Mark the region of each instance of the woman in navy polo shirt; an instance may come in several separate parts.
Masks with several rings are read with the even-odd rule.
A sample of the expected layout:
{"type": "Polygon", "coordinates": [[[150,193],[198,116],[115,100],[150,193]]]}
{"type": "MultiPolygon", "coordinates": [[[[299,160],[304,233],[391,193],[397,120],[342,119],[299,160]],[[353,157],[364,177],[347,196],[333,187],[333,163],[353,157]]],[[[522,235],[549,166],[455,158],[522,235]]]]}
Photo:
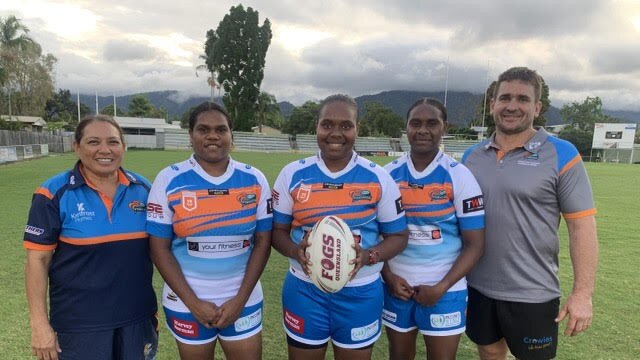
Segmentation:
{"type": "Polygon", "coordinates": [[[157,346],[156,298],[151,284],[153,269],[149,254],[148,236],[145,231],[146,205],[149,189],[147,180],[120,167],[125,150],[123,133],[118,124],[109,116],[97,115],[83,118],[75,130],[74,149],[79,159],[74,167],[47,180],[35,191],[24,236],[24,246],[27,250],[25,277],[31,329],[31,347],[33,355],[43,360],[70,359],[154,359],[157,346]],[[47,287],[49,291],[50,311],[47,315],[47,287]]]}

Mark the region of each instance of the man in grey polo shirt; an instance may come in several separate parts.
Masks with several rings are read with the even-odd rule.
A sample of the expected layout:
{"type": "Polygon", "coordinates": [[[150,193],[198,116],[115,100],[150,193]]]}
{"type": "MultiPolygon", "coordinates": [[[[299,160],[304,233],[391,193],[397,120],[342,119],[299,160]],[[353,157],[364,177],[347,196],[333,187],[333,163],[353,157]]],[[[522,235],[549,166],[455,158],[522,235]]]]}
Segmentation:
{"type": "Polygon", "coordinates": [[[490,110],[496,124],[496,132],[488,139],[466,151],[462,161],[474,174],[483,191],[485,204],[485,254],[468,275],[469,292],[467,336],[478,345],[480,359],[506,359],[508,350],[519,359],[550,359],[555,357],[559,322],[567,318],[566,335],[573,336],[588,328],[592,320],[592,303],[598,254],[593,197],[590,184],[579,153],[571,143],[548,135],[543,129],[536,131],[533,127],[533,120],[541,111],[541,79],[535,71],[522,67],[509,69],[500,75],[491,102],[490,110]],[[561,214],[565,219],[569,234],[569,243],[574,275],[573,288],[561,309],[558,302],[561,295],[557,272],[559,244],[557,232],[561,214]]]}

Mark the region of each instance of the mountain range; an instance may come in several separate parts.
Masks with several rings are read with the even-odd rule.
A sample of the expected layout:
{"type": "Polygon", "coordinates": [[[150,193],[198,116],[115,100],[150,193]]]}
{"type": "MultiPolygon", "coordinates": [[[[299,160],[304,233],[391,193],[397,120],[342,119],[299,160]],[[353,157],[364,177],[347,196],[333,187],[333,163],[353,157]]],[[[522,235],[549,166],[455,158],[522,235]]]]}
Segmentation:
{"type": "MultiPolygon", "coordinates": [[[[444,92],[431,92],[395,90],[382,92],[372,95],[364,95],[354,98],[361,110],[365,102],[377,101],[389,108],[395,113],[404,118],[409,107],[414,101],[423,97],[433,97],[444,101],[444,92]]],[[[476,117],[476,113],[483,112],[482,106],[483,94],[475,94],[468,92],[448,91],[446,102],[448,113],[448,119],[450,123],[459,126],[467,126],[472,119],[476,117]]],[[[168,90],[142,93],[157,108],[164,107],[167,111],[170,118],[179,118],[192,107],[210,99],[205,96],[200,97],[196,96],[186,97],[177,91],[168,90]]],[[[640,123],[640,111],[605,110],[602,111],[607,115],[617,118],[625,122],[640,123]]],[[[547,125],[555,125],[563,123],[559,109],[552,105],[545,114],[547,125]]],[[[116,96],[116,107],[127,112],[130,98],[137,94],[116,96]]],[[[95,95],[80,94],[80,102],[95,111],[96,99],[95,95]]],[[[277,103],[284,118],[289,116],[295,106],[287,101],[277,103]]],[[[98,96],[98,107],[102,108],[113,103],[114,96],[98,96]]],[[[215,100],[220,103],[220,98],[215,100]]]]}

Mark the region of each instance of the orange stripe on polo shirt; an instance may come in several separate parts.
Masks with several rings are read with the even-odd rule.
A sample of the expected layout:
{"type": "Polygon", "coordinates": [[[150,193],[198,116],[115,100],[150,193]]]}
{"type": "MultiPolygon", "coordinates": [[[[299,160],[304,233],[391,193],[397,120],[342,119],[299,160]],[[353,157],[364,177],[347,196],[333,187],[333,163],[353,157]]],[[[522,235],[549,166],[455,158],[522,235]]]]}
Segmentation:
{"type": "Polygon", "coordinates": [[[40,187],[36,189],[35,194],[39,194],[44,196],[48,198],[50,201],[53,197],[53,196],[49,190],[43,187],[40,187]]]}
{"type": "Polygon", "coordinates": [[[563,213],[563,217],[566,219],[576,219],[585,217],[593,215],[595,215],[597,212],[595,208],[591,208],[591,209],[573,213],[563,213]]]}
{"type": "Polygon", "coordinates": [[[52,251],[56,249],[57,245],[58,244],[45,245],[36,243],[26,240],[23,242],[23,246],[25,249],[43,251],[52,251]]]}
{"type": "Polygon", "coordinates": [[[581,156],[578,154],[570,161],[560,170],[559,175],[561,175],[567,171],[571,168],[581,160],[581,156]]]}
{"type": "Polygon", "coordinates": [[[104,243],[123,241],[131,240],[135,240],[145,238],[148,236],[146,232],[133,232],[131,233],[122,233],[96,237],[84,238],[72,238],[60,236],[59,240],[66,243],[74,245],[92,245],[104,243]]]}

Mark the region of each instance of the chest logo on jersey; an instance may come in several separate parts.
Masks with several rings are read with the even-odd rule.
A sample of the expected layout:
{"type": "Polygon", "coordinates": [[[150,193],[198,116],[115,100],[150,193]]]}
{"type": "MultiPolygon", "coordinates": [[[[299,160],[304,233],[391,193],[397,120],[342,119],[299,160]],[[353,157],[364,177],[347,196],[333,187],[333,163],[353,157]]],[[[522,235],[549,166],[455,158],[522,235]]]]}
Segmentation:
{"type": "Polygon", "coordinates": [[[311,193],[312,188],[311,185],[307,185],[303,183],[301,183],[296,196],[296,200],[301,203],[305,203],[309,200],[311,193]]]}
{"type": "Polygon", "coordinates": [[[185,191],[181,193],[182,197],[182,205],[184,209],[188,211],[192,211],[196,209],[197,207],[197,194],[194,192],[189,191],[185,191]]]}
{"type": "Polygon", "coordinates": [[[352,202],[363,201],[371,201],[372,199],[371,191],[366,189],[364,190],[354,190],[350,192],[350,195],[352,199],[352,202]]]}
{"type": "Polygon", "coordinates": [[[76,222],[83,222],[90,221],[94,220],[95,215],[95,211],[89,211],[85,210],[85,204],[81,202],[77,203],[76,202],[77,212],[72,214],[71,215],[71,219],[76,222]]]}
{"type": "Polygon", "coordinates": [[[463,213],[467,213],[484,210],[484,202],[483,197],[484,196],[480,195],[478,196],[463,200],[463,213]]]}
{"type": "Polygon", "coordinates": [[[255,193],[243,193],[239,195],[238,195],[237,199],[240,203],[242,207],[244,207],[248,205],[256,203],[257,199],[257,197],[255,193]]]}
{"type": "Polygon", "coordinates": [[[538,153],[531,153],[530,155],[526,156],[522,159],[518,160],[517,163],[518,165],[531,166],[536,167],[540,165],[538,153]]]}
{"type": "Polygon", "coordinates": [[[229,195],[229,189],[208,189],[208,195],[215,196],[220,196],[229,195]]]}
{"type": "Polygon", "coordinates": [[[441,188],[442,189],[437,189],[430,192],[430,194],[429,194],[432,201],[444,200],[448,199],[446,190],[441,188]]]}
{"type": "Polygon", "coordinates": [[[144,203],[137,200],[133,200],[135,201],[130,202],[128,206],[134,213],[145,212],[146,212],[147,209],[145,204],[144,203]]]}
{"type": "Polygon", "coordinates": [[[343,189],[344,184],[342,183],[338,183],[324,182],[323,185],[323,189],[337,189],[335,190],[343,189]]]}

